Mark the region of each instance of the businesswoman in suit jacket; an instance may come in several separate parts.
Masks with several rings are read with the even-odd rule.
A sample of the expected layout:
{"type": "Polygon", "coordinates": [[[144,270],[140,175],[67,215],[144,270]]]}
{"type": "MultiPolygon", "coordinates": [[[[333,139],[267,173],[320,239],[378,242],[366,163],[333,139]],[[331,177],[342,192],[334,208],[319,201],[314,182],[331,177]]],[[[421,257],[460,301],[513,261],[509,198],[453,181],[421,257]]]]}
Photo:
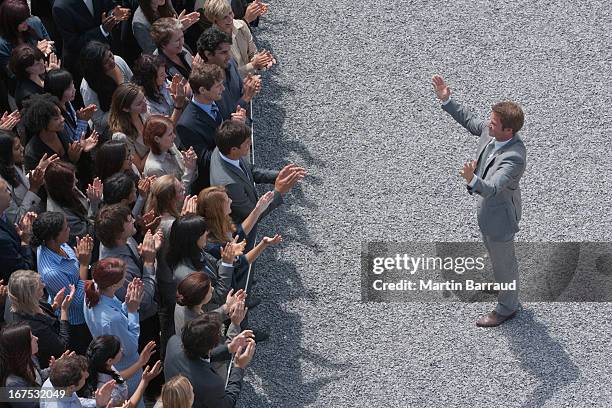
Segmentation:
{"type": "MultiPolygon", "coordinates": [[[[32,332],[29,326],[24,323],[13,323],[4,327],[0,332],[0,386],[17,388],[32,387],[40,388],[49,375],[49,369],[41,370],[36,355],[39,349],[38,343],[38,339],[32,332]]],[[[7,406],[34,408],[39,406],[38,402],[20,402],[13,405],[7,406]]]]}
{"type": "Polygon", "coordinates": [[[56,293],[52,306],[43,300],[45,286],[39,274],[30,270],[20,270],[13,273],[10,278],[8,284],[9,297],[11,302],[12,321],[29,324],[33,334],[40,340],[38,355],[39,363],[42,368],[48,367],[48,363],[51,356],[60,356],[66,349],[69,343],[70,335],[70,326],[68,320],[68,310],[75,293],[75,285],[71,285],[68,293],[65,288],[56,293]],[[56,317],[55,312],[60,308],[60,319],[56,317]]]}
{"type": "Polygon", "coordinates": [[[153,115],[146,121],[143,132],[144,142],[151,150],[147,158],[144,168],[144,176],[153,176],[172,175],[182,182],[184,191],[190,191],[191,184],[195,179],[197,175],[197,156],[192,147],[183,152],[179,151],[174,142],[176,136],[173,122],[166,117],[159,115],[153,115]]]}
{"type": "Polygon", "coordinates": [[[71,103],[75,100],[76,90],[73,79],[72,74],[64,69],[53,69],[47,72],[46,80],[44,84],[44,91],[58,98],[61,112],[64,119],[64,133],[71,142],[79,140],[90,132],[88,122],[98,108],[93,104],[76,111],[71,103]]]}
{"type": "Polygon", "coordinates": [[[160,56],[163,60],[166,67],[167,78],[170,80],[177,74],[181,75],[183,79],[188,79],[191,72],[193,60],[193,56],[189,50],[184,45],[184,36],[181,23],[177,18],[161,18],[152,25],[151,31],[151,35],[157,48],[154,53],[160,56]]]}
{"type": "MultiPolygon", "coordinates": [[[[274,192],[268,192],[259,199],[254,209],[244,221],[238,225],[233,224],[230,217],[231,211],[231,200],[222,186],[213,186],[202,190],[198,196],[198,214],[206,219],[209,233],[205,250],[219,260],[223,246],[234,238],[240,241],[244,241],[258,221],[261,214],[265,212],[274,197],[274,192]]],[[[246,272],[245,268],[256,260],[267,247],[282,240],[281,236],[277,234],[273,238],[265,237],[252,249],[243,256],[239,257],[239,263],[236,274],[239,275],[246,272]]]]}
{"type": "MultiPolygon", "coordinates": [[[[120,371],[130,368],[139,361],[138,342],[140,331],[139,315],[138,310],[144,294],[144,286],[139,278],[134,278],[128,285],[125,300],[122,304],[114,293],[123,287],[126,273],[126,263],[118,258],[106,258],[97,262],[92,271],[93,280],[87,281],[85,285],[86,303],[84,310],[85,319],[92,334],[96,337],[104,335],[114,335],[121,339],[122,351],[122,358],[113,365],[120,371]]],[[[143,373],[140,367],[127,381],[129,395],[133,395],[139,384],[143,373]]],[[[145,406],[141,400],[139,407],[145,406]]]]}
{"type": "Polygon", "coordinates": [[[22,109],[24,100],[35,94],[40,94],[44,93],[45,74],[47,69],[55,68],[59,68],[56,58],[53,63],[46,64],[44,54],[38,49],[27,44],[23,44],[13,49],[9,62],[9,67],[16,77],[15,95],[15,101],[18,109],[22,109]]]}
{"type": "Polygon", "coordinates": [[[123,141],[127,143],[133,156],[133,162],[141,174],[144,170],[145,163],[150,149],[144,143],[143,136],[144,124],[148,117],[148,110],[145,96],[141,87],[132,83],[126,83],[119,86],[114,93],[108,119],[113,139],[123,141]]]}
{"type": "Polygon", "coordinates": [[[81,82],[80,89],[85,106],[96,105],[97,109],[92,118],[95,129],[102,135],[103,142],[110,138],[111,132],[108,126],[109,113],[111,106],[113,95],[118,86],[131,80],[132,76],[132,71],[125,61],[121,57],[117,56],[112,53],[108,44],[97,41],[90,41],[82,50],[80,56],[80,68],[83,74],[83,81],[81,82]]]}
{"type": "Polygon", "coordinates": [[[93,224],[92,221],[98,211],[99,206],[101,202],[102,188],[101,182],[97,179],[88,187],[87,196],[80,191],[76,186],[75,168],[72,164],[60,161],[56,161],[48,166],[44,177],[48,192],[47,203],[47,211],[56,211],[65,215],[70,229],[70,235],[68,241],[71,245],[75,245],[77,236],[82,237],[86,235],[94,236],[93,224]]]}

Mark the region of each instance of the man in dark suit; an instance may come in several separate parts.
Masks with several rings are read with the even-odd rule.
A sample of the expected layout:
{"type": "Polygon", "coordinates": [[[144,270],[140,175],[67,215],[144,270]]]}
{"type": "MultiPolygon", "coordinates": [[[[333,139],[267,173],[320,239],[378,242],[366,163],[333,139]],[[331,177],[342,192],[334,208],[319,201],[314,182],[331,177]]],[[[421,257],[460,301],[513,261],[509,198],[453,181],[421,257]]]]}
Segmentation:
{"type": "MultiPolygon", "coordinates": [[[[215,65],[207,64],[194,64],[189,79],[189,83],[193,93],[193,98],[187,105],[176,126],[176,131],[182,150],[192,147],[198,156],[198,178],[192,184],[192,191],[195,195],[202,189],[209,186],[209,178],[210,158],[215,146],[214,133],[223,120],[217,102],[222,98],[224,74],[222,69],[215,65]]],[[[244,122],[246,112],[242,111],[232,117],[235,120],[244,122]]]]}
{"type": "Polygon", "coordinates": [[[252,338],[252,332],[245,331],[238,335],[227,345],[219,345],[219,335],[221,328],[221,324],[216,313],[206,313],[187,323],[181,336],[175,335],[169,340],[166,351],[164,363],[164,372],[166,381],[179,374],[186,376],[191,383],[194,393],[193,407],[200,408],[219,408],[234,407],[241,389],[244,372],[255,352],[255,342],[252,338]],[[234,364],[230,374],[228,384],[225,388],[225,380],[212,367],[211,362],[229,360],[235,352],[234,364]]]}
{"type": "Polygon", "coordinates": [[[17,227],[8,222],[5,212],[10,205],[11,195],[8,183],[4,179],[0,178],[0,277],[7,285],[11,274],[16,270],[21,269],[33,269],[34,265],[30,243],[32,223],[36,217],[35,213],[30,212],[25,215],[17,227]]]}
{"type": "Polygon", "coordinates": [[[225,74],[225,79],[223,84],[225,88],[218,103],[222,118],[225,120],[230,119],[232,115],[236,111],[238,107],[247,109],[247,117],[251,100],[261,89],[261,80],[259,75],[249,75],[243,81],[239,73],[236,63],[231,56],[230,51],[232,43],[232,36],[214,27],[205,30],[198,40],[198,54],[206,63],[216,65],[223,69],[225,74]]]}
{"type": "Polygon", "coordinates": [[[495,103],[489,121],[480,120],[451,96],[450,89],[441,76],[435,75],[431,80],[437,97],[442,101],[442,109],[448,113],[460,124],[473,134],[479,137],[477,159],[465,164],[459,174],[466,180],[468,193],[478,195],[478,224],[493,267],[494,278],[497,283],[510,285],[507,290],[500,290],[496,309],[480,317],[475,324],[481,327],[495,327],[515,316],[519,306],[518,295],[518,263],[515,256],[514,235],[519,229],[518,223],[521,217],[521,195],[519,183],[526,167],[526,148],[518,133],[524,124],[524,114],[519,105],[510,101],[495,103]]]}
{"type": "MultiPolygon", "coordinates": [[[[120,22],[129,19],[130,9],[122,8],[111,0],[55,0],[52,10],[54,20],[63,40],[62,60],[65,67],[80,78],[78,67],[78,58],[81,50],[89,41],[94,40],[109,42],[109,38],[114,27],[120,22]]],[[[74,82],[78,84],[77,78],[74,82]]]]}

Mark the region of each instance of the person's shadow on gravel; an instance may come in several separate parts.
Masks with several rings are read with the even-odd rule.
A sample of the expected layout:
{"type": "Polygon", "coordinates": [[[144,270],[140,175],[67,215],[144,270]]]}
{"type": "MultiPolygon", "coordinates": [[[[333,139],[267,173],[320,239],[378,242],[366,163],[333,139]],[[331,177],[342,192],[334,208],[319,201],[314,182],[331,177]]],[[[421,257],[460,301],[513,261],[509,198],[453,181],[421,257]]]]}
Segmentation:
{"type": "Polygon", "coordinates": [[[501,333],[508,338],[510,349],[520,362],[523,369],[538,379],[538,383],[535,389],[526,398],[522,405],[524,407],[543,407],[547,401],[564,388],[578,379],[580,375],[580,371],[558,340],[551,337],[546,326],[535,318],[531,310],[522,309],[515,319],[500,327],[501,333]]]}

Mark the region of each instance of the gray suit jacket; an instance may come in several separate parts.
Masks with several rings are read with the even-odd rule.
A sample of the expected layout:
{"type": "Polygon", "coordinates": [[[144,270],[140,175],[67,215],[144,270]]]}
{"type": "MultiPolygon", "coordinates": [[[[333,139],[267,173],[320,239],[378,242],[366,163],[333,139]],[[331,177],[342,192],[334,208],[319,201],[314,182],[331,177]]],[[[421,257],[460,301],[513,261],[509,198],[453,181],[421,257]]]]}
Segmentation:
{"type": "Polygon", "coordinates": [[[494,138],[489,135],[488,122],[476,118],[474,114],[458,103],[455,99],[451,99],[449,103],[441,107],[447,112],[460,124],[473,134],[479,137],[477,153],[479,168],[482,167],[482,172],[472,189],[468,187],[469,194],[475,193],[479,196],[478,211],[478,223],[482,234],[488,236],[495,241],[505,241],[513,239],[514,234],[519,231],[519,223],[521,216],[521,196],[519,183],[526,167],[526,149],[524,143],[517,134],[507,143],[496,151],[489,161],[484,153],[485,148],[494,138]]]}
{"type": "MultiPolygon", "coordinates": [[[[215,148],[211,156],[210,169],[210,186],[218,185],[225,186],[227,193],[232,200],[231,208],[232,210],[231,216],[236,224],[240,224],[244,221],[255,207],[258,200],[258,195],[253,183],[268,183],[273,184],[278,174],[276,171],[256,169],[243,159],[239,159],[247,173],[233,165],[222,159],[218,148],[215,148]]],[[[273,200],[267,209],[259,218],[262,218],[283,202],[282,195],[276,191],[273,200]]]]}

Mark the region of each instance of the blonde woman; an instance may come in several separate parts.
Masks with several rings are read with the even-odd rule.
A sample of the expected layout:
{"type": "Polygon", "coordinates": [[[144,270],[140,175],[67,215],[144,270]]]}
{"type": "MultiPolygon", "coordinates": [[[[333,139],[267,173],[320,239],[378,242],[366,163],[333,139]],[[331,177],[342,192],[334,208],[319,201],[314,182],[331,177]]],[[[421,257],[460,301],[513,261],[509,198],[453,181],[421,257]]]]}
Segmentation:
{"type": "Polygon", "coordinates": [[[113,95],[109,115],[108,122],[112,135],[112,139],[125,141],[128,145],[133,156],[133,162],[141,174],[143,172],[149,149],[144,143],[143,134],[144,124],[148,116],[148,111],[147,102],[143,91],[141,87],[132,83],[124,83],[117,87],[113,95]]]}
{"type": "Polygon", "coordinates": [[[207,19],[215,26],[222,31],[232,36],[232,43],[230,51],[232,56],[236,62],[241,77],[244,78],[250,73],[255,73],[259,70],[270,68],[276,61],[270,52],[265,50],[258,52],[249,27],[247,23],[243,20],[234,19],[234,15],[230,3],[226,0],[207,0],[204,5],[204,13],[207,19]]]}
{"type": "Polygon", "coordinates": [[[154,408],[191,408],[194,401],[194,397],[193,388],[189,380],[185,377],[181,375],[177,375],[166,381],[162,389],[161,400],[155,404],[154,408]]]}
{"type": "Polygon", "coordinates": [[[24,323],[29,325],[33,334],[40,340],[38,352],[39,361],[41,368],[47,368],[51,357],[59,357],[64,353],[69,343],[70,326],[68,320],[68,309],[75,294],[75,286],[70,284],[70,294],[65,297],[65,289],[60,290],[55,297],[52,306],[42,300],[45,286],[38,273],[30,270],[19,270],[11,274],[8,285],[8,292],[11,303],[12,321],[24,323]],[[55,311],[60,309],[60,320],[55,315],[55,311]]]}

